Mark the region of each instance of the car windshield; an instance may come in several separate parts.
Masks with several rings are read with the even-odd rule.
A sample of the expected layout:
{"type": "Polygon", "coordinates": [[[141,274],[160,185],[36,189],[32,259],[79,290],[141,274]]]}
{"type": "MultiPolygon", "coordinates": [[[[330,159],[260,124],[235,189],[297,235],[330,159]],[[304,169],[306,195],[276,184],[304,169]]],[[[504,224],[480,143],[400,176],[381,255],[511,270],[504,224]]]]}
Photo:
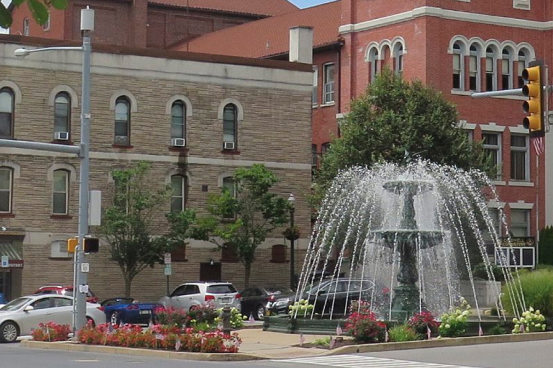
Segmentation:
{"type": "Polygon", "coordinates": [[[7,304],[0,308],[0,311],[12,311],[17,310],[31,300],[30,298],[22,297],[13,300],[7,304]]]}
{"type": "Polygon", "coordinates": [[[215,285],[211,285],[207,287],[207,293],[218,294],[234,293],[237,291],[236,290],[233,285],[229,284],[217,284],[215,285]]]}
{"type": "Polygon", "coordinates": [[[278,295],[281,294],[292,294],[295,292],[289,288],[285,287],[269,287],[265,290],[270,294],[278,295]]]}

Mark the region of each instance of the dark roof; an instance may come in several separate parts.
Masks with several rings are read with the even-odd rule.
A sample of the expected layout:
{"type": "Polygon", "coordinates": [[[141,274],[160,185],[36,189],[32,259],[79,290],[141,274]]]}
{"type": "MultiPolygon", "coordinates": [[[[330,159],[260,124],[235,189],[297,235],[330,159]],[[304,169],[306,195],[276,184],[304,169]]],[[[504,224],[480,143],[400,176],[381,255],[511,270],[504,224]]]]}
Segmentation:
{"type": "MultiPolygon", "coordinates": [[[[311,71],[311,66],[306,64],[298,63],[294,63],[278,60],[269,60],[230,56],[168,50],[148,48],[134,48],[94,43],[93,42],[92,47],[93,52],[103,52],[113,54],[132,55],[161,58],[216,63],[262,67],[279,69],[305,71],[311,71]]],[[[19,44],[29,46],[42,47],[65,46],[81,46],[80,42],[39,38],[18,35],[0,34],[0,42],[4,43],[19,44]]]]}
{"type": "Polygon", "coordinates": [[[289,53],[289,28],[297,26],[311,26],[313,30],[313,45],[314,49],[337,43],[339,35],[338,30],[341,19],[341,1],[336,1],[300,10],[294,12],[250,22],[203,35],[188,41],[180,43],[171,48],[178,50],[225,55],[241,56],[259,58],[275,55],[285,54],[289,53]]]}

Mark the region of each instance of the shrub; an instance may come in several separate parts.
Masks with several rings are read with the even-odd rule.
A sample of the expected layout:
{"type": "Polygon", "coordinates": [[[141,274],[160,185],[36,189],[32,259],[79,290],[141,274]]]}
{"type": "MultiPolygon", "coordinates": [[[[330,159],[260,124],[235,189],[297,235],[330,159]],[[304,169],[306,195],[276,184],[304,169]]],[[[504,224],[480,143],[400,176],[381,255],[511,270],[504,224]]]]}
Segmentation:
{"type": "Polygon", "coordinates": [[[164,325],[186,326],[189,319],[187,313],[184,309],[171,307],[156,307],[154,311],[155,318],[157,323],[164,325]]]}
{"type": "Polygon", "coordinates": [[[460,307],[455,309],[451,309],[449,313],[445,313],[440,317],[441,321],[439,328],[440,335],[447,337],[455,337],[463,335],[465,332],[468,324],[467,320],[470,313],[470,305],[463,299],[460,307]]]}
{"type": "Polygon", "coordinates": [[[357,342],[374,342],[383,341],[386,325],[383,323],[376,320],[376,316],[369,308],[369,304],[364,302],[360,302],[359,308],[355,308],[356,311],[350,314],[346,320],[345,331],[350,333],[357,342]]]}
{"type": "Polygon", "coordinates": [[[389,337],[390,341],[395,342],[413,341],[421,338],[421,335],[419,334],[412,328],[408,325],[402,324],[404,325],[399,325],[392,327],[389,331],[389,337]]]}
{"type": "Polygon", "coordinates": [[[519,285],[519,277],[526,305],[531,305],[534,309],[539,309],[544,316],[549,318],[553,317],[553,271],[546,269],[534,270],[536,271],[520,272],[519,270],[519,275],[514,275],[515,279],[502,287],[502,300],[505,311],[515,315],[509,294],[509,290],[517,289],[519,285]]]}
{"type": "MultiPolygon", "coordinates": [[[[489,277],[486,269],[486,265],[483,263],[478,263],[474,268],[472,272],[474,277],[476,277],[485,280],[489,280],[489,277]]],[[[494,277],[495,281],[504,281],[504,275],[502,271],[501,267],[498,266],[494,264],[492,264],[490,270],[494,277]]]]}
{"type": "Polygon", "coordinates": [[[54,322],[49,322],[47,323],[40,323],[38,328],[32,330],[32,336],[33,340],[38,341],[64,341],[68,339],[68,336],[71,331],[70,325],[61,325],[54,322]]]}
{"type": "Polygon", "coordinates": [[[187,327],[194,327],[194,325],[200,324],[215,325],[215,320],[220,314],[219,310],[216,310],[212,304],[207,303],[200,306],[194,308],[190,310],[187,314],[188,315],[187,322],[187,327]]]}
{"type": "Polygon", "coordinates": [[[310,305],[307,300],[302,299],[292,304],[294,305],[289,306],[289,314],[293,317],[303,317],[310,316],[312,313],[314,307],[311,303],[310,305]]]}
{"type": "Polygon", "coordinates": [[[539,310],[534,310],[531,306],[528,311],[523,312],[520,319],[513,318],[514,327],[512,331],[513,334],[529,332],[536,332],[545,331],[546,327],[545,321],[545,317],[541,314],[539,310]]]}
{"type": "MultiPolygon", "coordinates": [[[[231,310],[230,324],[233,329],[237,329],[243,327],[244,323],[244,320],[248,318],[247,317],[242,315],[238,309],[233,307],[231,310]]],[[[222,319],[221,315],[222,315],[223,308],[219,308],[221,309],[217,309],[217,316],[215,319],[215,323],[220,324],[218,325],[222,324],[222,319]]]]}
{"type": "Polygon", "coordinates": [[[505,328],[501,325],[500,324],[496,324],[488,330],[488,334],[491,335],[499,335],[506,334],[507,332],[505,328]]]}
{"type": "Polygon", "coordinates": [[[424,311],[414,315],[410,318],[408,322],[408,326],[410,327],[418,334],[423,338],[426,338],[428,335],[428,330],[429,328],[432,334],[437,334],[438,330],[440,324],[429,311],[424,311]]]}

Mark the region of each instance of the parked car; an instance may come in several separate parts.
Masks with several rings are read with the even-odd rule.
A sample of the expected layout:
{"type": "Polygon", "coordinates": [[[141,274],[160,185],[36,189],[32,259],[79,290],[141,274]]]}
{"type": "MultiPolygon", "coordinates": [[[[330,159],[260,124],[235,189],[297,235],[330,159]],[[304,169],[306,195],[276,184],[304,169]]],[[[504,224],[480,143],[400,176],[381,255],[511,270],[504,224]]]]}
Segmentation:
{"type": "Polygon", "coordinates": [[[208,303],[214,304],[215,308],[219,308],[227,306],[234,307],[240,310],[240,302],[241,296],[232,284],[227,282],[188,282],[180,285],[172,292],[170,296],[161,298],[159,302],[166,307],[170,307],[181,308],[187,311],[208,303]]]}
{"type": "MultiPolygon", "coordinates": [[[[73,296],[73,285],[51,284],[46,285],[42,286],[34,292],[35,295],[52,294],[56,294],[69,296],[73,296]]],[[[92,303],[98,303],[99,300],[89,288],[87,295],[87,302],[92,303]]]]}
{"type": "Polygon", "coordinates": [[[128,323],[131,324],[148,324],[154,320],[154,309],[161,306],[161,304],[155,303],[140,303],[129,297],[117,297],[113,298],[107,299],[99,303],[106,316],[106,320],[114,324],[128,323]]]}
{"type": "Polygon", "coordinates": [[[324,280],[310,288],[303,294],[302,298],[313,304],[315,313],[323,314],[332,313],[334,315],[343,315],[347,314],[352,301],[359,300],[369,300],[372,291],[374,287],[374,282],[370,280],[365,280],[355,279],[351,280],[347,278],[337,278],[324,280]]]}
{"type": "MultiPolygon", "coordinates": [[[[267,310],[277,311],[277,306],[272,306],[278,299],[280,303],[287,297],[292,296],[292,300],[294,292],[290,288],[284,287],[269,287],[265,288],[259,287],[252,287],[244,289],[240,293],[241,297],[241,313],[246,316],[252,315],[256,320],[262,320],[267,310]]],[[[287,312],[288,305],[286,303],[285,312],[287,312]]]]}
{"type": "MultiPolygon", "coordinates": [[[[33,329],[38,327],[40,323],[54,322],[58,324],[67,324],[72,325],[73,319],[73,297],[54,294],[49,295],[33,295],[20,297],[13,300],[0,308],[0,342],[14,342],[18,336],[26,335],[30,335],[33,329]]],[[[101,305],[93,303],[86,303],[86,318],[96,325],[106,322],[105,314],[99,309],[101,305]]]]}

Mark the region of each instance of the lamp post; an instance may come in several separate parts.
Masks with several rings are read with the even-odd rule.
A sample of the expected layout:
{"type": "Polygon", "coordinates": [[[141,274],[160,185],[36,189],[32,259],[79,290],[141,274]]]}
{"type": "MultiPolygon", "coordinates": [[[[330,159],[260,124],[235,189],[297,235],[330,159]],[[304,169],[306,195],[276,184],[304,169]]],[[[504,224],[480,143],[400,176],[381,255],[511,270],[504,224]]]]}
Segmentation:
{"type": "Polygon", "coordinates": [[[288,199],[290,206],[290,235],[291,233],[290,240],[290,288],[295,290],[295,267],[294,248],[295,236],[294,227],[295,197],[291,192],[288,199]]]}
{"type": "MultiPolygon", "coordinates": [[[[90,61],[91,49],[90,34],[94,29],[94,9],[81,9],[81,23],[82,47],[52,47],[33,49],[20,48],[14,51],[15,56],[23,57],[36,52],[63,50],[77,50],[82,51],[82,81],[81,114],[80,118],[81,126],[80,146],[76,152],[80,158],[78,232],[78,244],[75,251],[74,272],[74,294],[75,298],[73,312],[73,331],[79,331],[86,323],[86,312],[87,270],[83,273],[83,263],[85,263],[84,238],[88,232],[89,178],[90,102],[90,61]]],[[[31,142],[18,142],[20,147],[64,152],[70,150],[55,146],[60,145],[31,142]]],[[[10,142],[3,142],[8,146],[10,142]]]]}

